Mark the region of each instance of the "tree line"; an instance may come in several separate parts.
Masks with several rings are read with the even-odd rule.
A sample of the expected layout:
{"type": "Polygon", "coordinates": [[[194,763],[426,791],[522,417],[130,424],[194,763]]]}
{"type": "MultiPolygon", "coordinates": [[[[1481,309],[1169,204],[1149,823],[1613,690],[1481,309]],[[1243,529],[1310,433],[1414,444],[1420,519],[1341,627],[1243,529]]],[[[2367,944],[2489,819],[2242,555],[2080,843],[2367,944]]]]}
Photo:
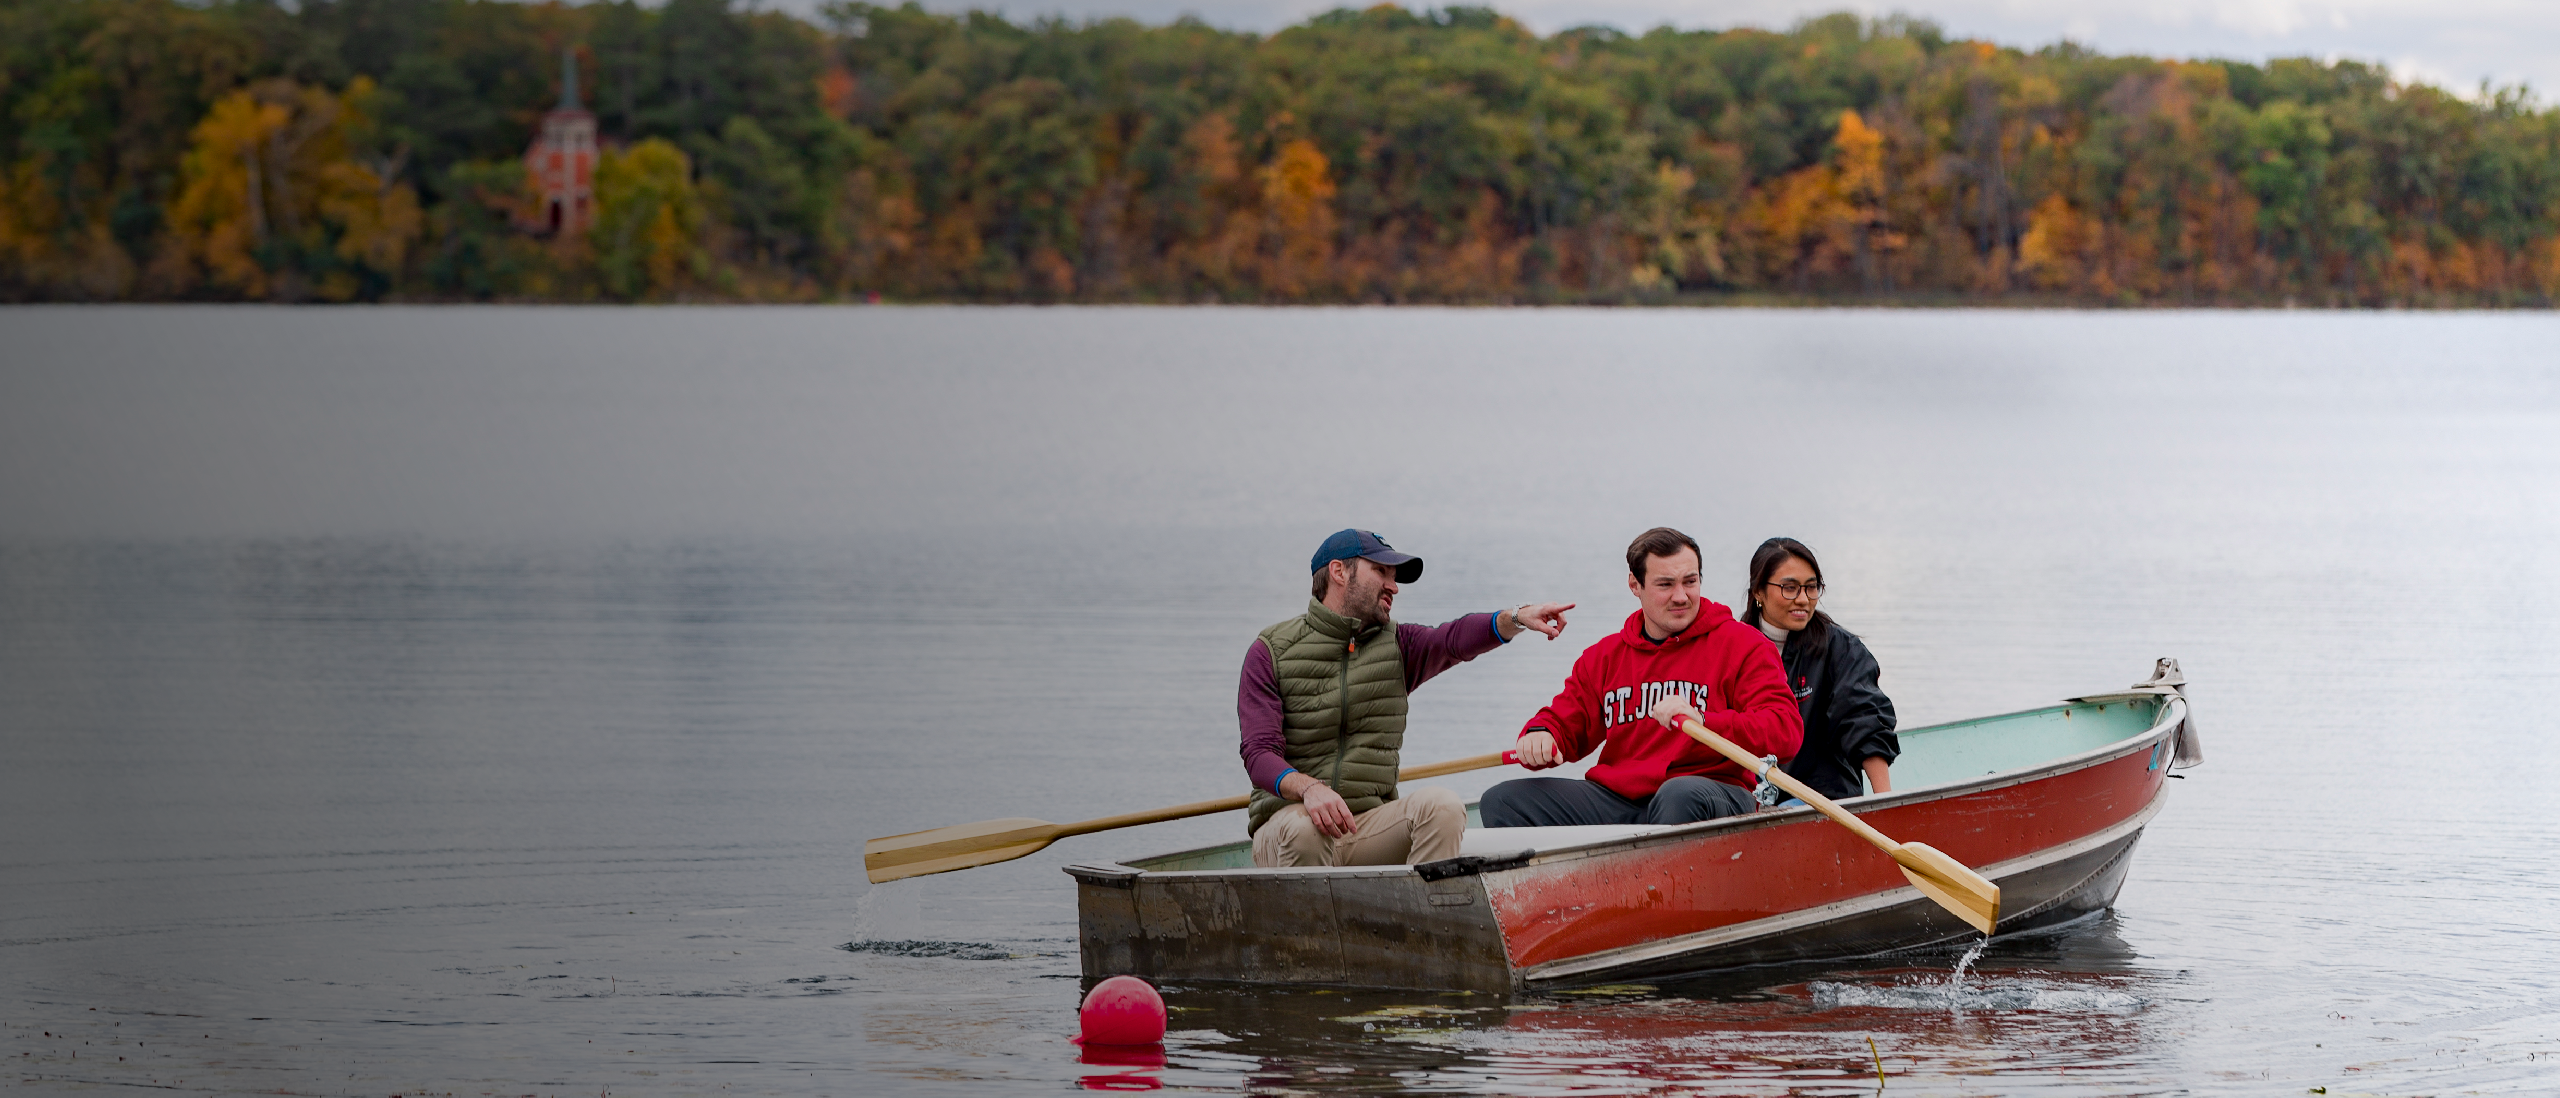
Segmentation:
{"type": "Polygon", "coordinates": [[[2549,305],[2560,293],[2560,116],[2517,88],[2461,96],[2352,61],[2177,61],[1951,39],[1926,20],[1829,15],[1784,32],[1576,29],[1542,37],[1487,8],[1336,10],[1267,36],[1177,23],[1033,21],[839,2],[814,21],[714,0],[568,4],[458,0],[0,0],[0,297],[15,300],[791,300],[1497,302],[1877,297],[1957,301],[2549,305]],[[591,231],[536,235],[523,151],[559,90],[561,50],[574,51],[604,141],[591,231]]]}

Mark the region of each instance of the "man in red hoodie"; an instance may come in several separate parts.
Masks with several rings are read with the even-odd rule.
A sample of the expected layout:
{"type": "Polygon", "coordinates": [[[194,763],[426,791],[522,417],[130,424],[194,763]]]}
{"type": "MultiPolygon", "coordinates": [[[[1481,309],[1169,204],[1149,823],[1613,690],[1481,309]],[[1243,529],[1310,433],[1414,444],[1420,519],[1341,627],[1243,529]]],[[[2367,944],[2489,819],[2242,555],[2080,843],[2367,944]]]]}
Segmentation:
{"type": "Polygon", "coordinates": [[[1493,786],[1480,801],[1485,827],[1688,823],[1755,811],[1752,775],[1674,728],[1676,718],[1693,719],[1754,754],[1793,758],[1802,740],[1802,718],[1774,644],[1700,593],[1700,553],[1694,540],[1671,528],[1654,528],[1628,547],[1629,587],[1641,604],[1619,633],[1602,639],[1579,656],[1559,695],[1525,724],[1516,743],[1522,765],[1541,770],[1602,752],[1585,780],[1547,777],[1518,779],[1493,786]]]}

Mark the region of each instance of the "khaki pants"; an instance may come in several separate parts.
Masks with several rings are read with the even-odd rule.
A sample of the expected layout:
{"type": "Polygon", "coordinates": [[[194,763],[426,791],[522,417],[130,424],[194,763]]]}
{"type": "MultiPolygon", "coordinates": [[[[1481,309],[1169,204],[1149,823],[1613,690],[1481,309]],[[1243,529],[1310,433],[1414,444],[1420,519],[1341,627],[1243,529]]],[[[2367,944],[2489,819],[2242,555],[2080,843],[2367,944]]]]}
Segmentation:
{"type": "Polygon", "coordinates": [[[1265,822],[1253,837],[1253,860],[1257,868],[1407,864],[1440,860],[1457,856],[1467,817],[1462,799],[1443,787],[1424,787],[1402,792],[1401,797],[1354,817],[1356,830],[1338,840],[1327,839],[1316,829],[1302,804],[1287,804],[1265,822]]]}

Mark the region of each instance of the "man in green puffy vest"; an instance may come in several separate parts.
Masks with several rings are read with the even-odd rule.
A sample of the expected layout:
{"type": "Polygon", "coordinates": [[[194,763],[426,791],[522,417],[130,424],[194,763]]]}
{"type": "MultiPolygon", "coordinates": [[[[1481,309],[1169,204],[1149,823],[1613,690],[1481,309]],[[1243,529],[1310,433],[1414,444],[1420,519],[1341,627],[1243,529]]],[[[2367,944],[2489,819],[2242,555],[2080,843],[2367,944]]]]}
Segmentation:
{"type": "Polygon", "coordinates": [[[1388,616],[1400,585],[1418,580],[1423,561],[1395,550],[1373,532],[1346,528],[1327,538],[1313,557],[1311,601],[1305,613],[1262,630],[1247,652],[1238,697],[1242,755],[1253,789],[1247,814],[1256,866],[1373,865],[1432,861],[1456,856],[1466,820],[1463,803],[1446,789],[1428,786],[1400,799],[1397,785],[1409,690],[1441,672],[1507,642],[1526,628],[1557,638],[1572,604],[1548,602],[1470,615],[1433,627],[1396,624],[1388,616]]]}

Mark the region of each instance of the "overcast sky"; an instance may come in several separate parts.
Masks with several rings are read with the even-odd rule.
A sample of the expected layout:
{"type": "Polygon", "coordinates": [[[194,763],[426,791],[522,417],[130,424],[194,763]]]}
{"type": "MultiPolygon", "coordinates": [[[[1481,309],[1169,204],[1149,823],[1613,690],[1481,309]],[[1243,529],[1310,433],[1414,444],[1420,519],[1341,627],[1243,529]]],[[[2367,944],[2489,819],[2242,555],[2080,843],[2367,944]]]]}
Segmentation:
{"type": "MultiPolygon", "coordinates": [[[[1953,35],[2033,48],[2067,37],[2107,52],[2186,58],[2220,57],[2250,60],[2294,56],[2381,61],[2404,79],[2426,80],[2468,94],[2485,78],[2497,84],[2528,83],[2548,102],[2550,89],[2560,88],[2560,0],[1925,0],[1897,3],[1886,0],[1499,0],[1488,5],[1520,19],[1542,33],[1593,22],[1637,33],[1665,23],[1684,28],[1784,27],[1802,17],[1845,9],[1875,16],[1900,10],[1937,20],[1953,35]]],[[[1329,0],[926,0],[934,10],[992,9],[1020,19],[1046,14],[1086,17],[1121,14],[1159,23],[1190,12],[1217,26],[1268,31],[1345,3],[1329,0]]],[[[775,6],[813,8],[818,0],[765,0],[775,6]]]]}

